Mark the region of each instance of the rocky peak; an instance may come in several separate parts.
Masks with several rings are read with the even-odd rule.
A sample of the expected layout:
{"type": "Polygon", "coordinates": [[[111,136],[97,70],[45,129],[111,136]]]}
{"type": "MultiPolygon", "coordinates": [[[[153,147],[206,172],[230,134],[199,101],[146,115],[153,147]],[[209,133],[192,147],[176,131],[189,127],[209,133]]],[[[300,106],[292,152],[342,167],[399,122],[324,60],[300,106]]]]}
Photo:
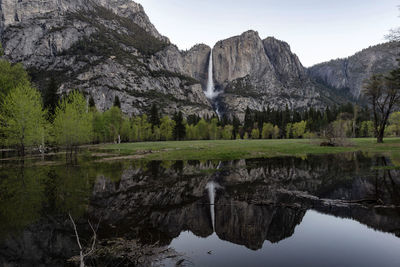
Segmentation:
{"type": "Polygon", "coordinates": [[[285,83],[292,82],[298,79],[306,79],[307,75],[305,69],[296,55],[292,53],[289,44],[283,41],[278,40],[273,37],[269,37],[263,40],[265,51],[267,55],[274,67],[280,81],[285,83]]]}
{"type": "Polygon", "coordinates": [[[0,31],[6,27],[20,25],[26,23],[33,19],[42,20],[50,17],[53,20],[72,12],[85,11],[91,11],[98,6],[103,7],[111,11],[115,14],[124,18],[128,18],[155,37],[165,42],[169,42],[168,38],[165,37],[158,33],[158,32],[145,13],[143,7],[139,4],[129,0],[48,0],[44,1],[40,0],[0,0],[0,19],[1,17],[0,31]]]}
{"type": "Polygon", "coordinates": [[[288,44],[271,37],[263,40],[259,36],[257,32],[253,31],[249,31],[237,36],[218,42],[213,49],[214,71],[214,78],[217,85],[223,92],[218,99],[228,115],[230,116],[234,114],[242,120],[244,119],[244,113],[247,107],[251,109],[260,111],[268,107],[278,109],[287,106],[294,109],[304,109],[312,106],[316,108],[323,108],[326,104],[317,88],[309,78],[304,68],[296,55],[292,53],[288,44]]]}
{"type": "MultiPolygon", "coordinates": [[[[202,91],[202,87],[196,78],[201,76],[200,64],[202,56],[197,59],[195,53],[183,53],[165,37],[161,36],[149,20],[141,5],[129,0],[49,0],[45,1],[33,0],[0,0],[1,38],[4,47],[5,57],[12,62],[22,62],[31,75],[34,82],[39,89],[46,88],[52,76],[59,86],[59,93],[65,93],[73,89],[78,89],[93,97],[98,109],[105,110],[111,106],[116,95],[120,98],[122,111],[127,114],[145,114],[155,102],[165,114],[171,114],[180,109],[184,115],[197,114],[201,116],[214,115],[211,105],[202,91]]],[[[209,55],[209,50],[205,49],[204,53],[209,55]]]]}
{"type": "Polygon", "coordinates": [[[248,75],[259,77],[273,72],[273,68],[265,52],[263,43],[257,32],[253,31],[247,31],[240,35],[224,40],[217,42],[213,50],[214,72],[214,79],[219,84],[223,84],[248,75]]]}
{"type": "Polygon", "coordinates": [[[55,77],[59,86],[59,93],[64,93],[74,89],[80,89],[87,95],[92,95],[99,110],[106,110],[111,106],[115,95],[120,98],[123,111],[128,114],[140,114],[148,111],[152,104],[156,102],[165,114],[171,114],[180,109],[185,115],[196,114],[203,116],[215,114],[211,105],[225,110],[228,115],[243,119],[245,109],[261,110],[265,108],[281,108],[287,106],[296,109],[304,109],[312,106],[316,108],[323,107],[326,103],[304,69],[297,56],[292,53],[288,44],[273,38],[262,40],[256,31],[248,31],[234,37],[220,41],[213,48],[214,81],[217,88],[222,91],[218,98],[220,105],[210,102],[205,96],[204,91],[207,84],[209,59],[211,48],[203,44],[197,45],[187,51],[181,51],[158,32],[145,13],[141,5],[129,0],[0,0],[0,39],[3,45],[6,58],[13,62],[22,62],[29,71],[35,84],[40,88],[46,88],[51,77],[55,77]]]}

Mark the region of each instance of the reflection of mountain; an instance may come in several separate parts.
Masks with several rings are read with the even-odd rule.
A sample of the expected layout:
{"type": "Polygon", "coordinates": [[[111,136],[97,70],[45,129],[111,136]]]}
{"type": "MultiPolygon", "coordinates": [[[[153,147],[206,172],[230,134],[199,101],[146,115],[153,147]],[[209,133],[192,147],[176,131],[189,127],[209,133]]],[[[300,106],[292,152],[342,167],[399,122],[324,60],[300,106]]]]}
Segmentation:
{"type": "Polygon", "coordinates": [[[220,239],[229,241],[236,244],[244,245],[249,248],[255,250],[261,248],[265,240],[272,242],[278,242],[292,235],[296,226],[300,223],[306,211],[300,208],[266,205],[255,205],[244,202],[234,201],[224,198],[220,198],[217,203],[216,216],[216,232],[220,239]]]}
{"type": "MultiPolygon", "coordinates": [[[[398,203],[394,192],[399,181],[399,174],[394,172],[389,184],[387,171],[371,171],[371,165],[375,164],[375,160],[356,154],[334,157],[311,157],[305,160],[294,158],[281,158],[258,160],[246,160],[224,163],[220,172],[209,175],[205,172],[195,173],[195,169],[205,169],[211,166],[186,166],[178,172],[157,167],[157,177],[135,170],[126,170],[117,189],[112,182],[105,190],[95,191],[92,201],[93,208],[91,213],[93,217],[103,216],[110,223],[122,229],[135,225],[138,232],[151,232],[156,239],[144,238],[149,242],[156,242],[162,236],[163,244],[167,244],[182,231],[189,230],[199,236],[206,236],[212,233],[208,194],[205,185],[210,179],[217,179],[225,189],[219,189],[216,198],[216,207],[215,230],[219,238],[235,243],[244,245],[252,249],[260,248],[265,240],[276,242],[291,236],[307,209],[315,209],[321,212],[348,218],[353,218],[374,228],[389,232],[396,232],[400,225],[399,215],[393,208],[385,207],[385,211],[377,205],[389,205],[398,203]],[[378,177],[386,177],[386,183],[378,177]],[[366,207],[373,204],[374,208],[366,207]]],[[[115,230],[107,234],[114,235],[115,230]]]]}
{"type": "MultiPolygon", "coordinates": [[[[371,170],[371,166],[389,164],[382,158],[373,159],[357,154],[323,157],[310,157],[304,160],[297,158],[280,158],[223,162],[219,171],[215,172],[216,163],[189,162],[191,164],[151,162],[148,166],[135,167],[117,163],[108,174],[97,173],[97,178],[91,190],[91,195],[88,207],[88,216],[93,221],[102,220],[99,230],[99,239],[123,238],[131,240],[135,239],[145,244],[167,245],[183,231],[189,230],[198,236],[207,237],[213,233],[208,193],[206,186],[209,181],[215,181],[222,186],[216,190],[215,201],[215,231],[218,237],[227,241],[245,246],[253,250],[260,249],[265,241],[278,242],[293,235],[296,226],[300,224],[305,213],[309,209],[340,217],[351,218],[377,230],[394,233],[400,236],[400,199],[399,195],[400,173],[395,170],[371,170]]],[[[72,229],[68,229],[68,223],[62,217],[58,219],[43,219],[25,229],[24,235],[0,242],[0,264],[9,263],[12,257],[18,265],[34,262],[23,255],[31,255],[33,251],[40,256],[34,263],[44,264],[46,258],[67,258],[76,253],[76,245],[71,241],[72,229]],[[40,233],[47,233],[54,228],[54,235],[48,235],[51,240],[40,238],[40,233]],[[63,234],[57,234],[62,227],[67,228],[63,234]],[[34,241],[36,250],[29,250],[34,241]]],[[[90,236],[90,230],[81,225],[82,236],[90,236]]],[[[80,170],[79,177],[84,177],[85,170],[80,170]]],[[[47,187],[48,192],[54,187],[47,187]]],[[[45,195],[56,195],[49,192],[45,195]]]]}
{"type": "Polygon", "coordinates": [[[77,255],[78,251],[75,236],[68,231],[70,225],[68,220],[57,220],[52,218],[40,220],[40,223],[34,224],[28,227],[18,236],[11,236],[0,243],[0,266],[19,266],[23,267],[40,266],[62,266],[66,265],[66,260],[72,256],[77,255]]]}

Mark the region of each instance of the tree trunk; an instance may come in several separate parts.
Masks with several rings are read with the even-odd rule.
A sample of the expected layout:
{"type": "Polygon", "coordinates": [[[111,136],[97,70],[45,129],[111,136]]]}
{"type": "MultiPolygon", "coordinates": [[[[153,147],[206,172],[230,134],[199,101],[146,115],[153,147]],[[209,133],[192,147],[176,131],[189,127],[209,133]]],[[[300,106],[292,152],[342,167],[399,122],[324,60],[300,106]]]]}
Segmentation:
{"type": "Polygon", "coordinates": [[[383,137],[384,137],[382,132],[379,132],[377,138],[377,143],[383,143],[383,137]]]}

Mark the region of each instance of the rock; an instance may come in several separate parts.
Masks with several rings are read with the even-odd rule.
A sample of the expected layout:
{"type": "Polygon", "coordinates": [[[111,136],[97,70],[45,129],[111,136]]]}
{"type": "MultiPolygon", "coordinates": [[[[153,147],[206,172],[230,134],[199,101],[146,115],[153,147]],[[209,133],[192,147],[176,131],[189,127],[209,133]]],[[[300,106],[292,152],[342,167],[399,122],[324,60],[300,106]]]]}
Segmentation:
{"type": "Polygon", "coordinates": [[[260,111],[268,108],[281,109],[287,106],[291,109],[303,110],[312,107],[320,110],[328,105],[349,102],[348,95],[342,96],[342,88],[349,88],[354,96],[358,96],[363,79],[376,71],[386,71],[395,65],[396,44],[387,44],[368,49],[349,59],[325,63],[306,70],[296,55],[292,53],[288,44],[271,37],[262,40],[256,31],[248,31],[240,35],[218,42],[213,49],[214,82],[221,94],[213,102],[206,98],[204,92],[207,83],[209,59],[211,48],[203,44],[197,45],[187,51],[181,51],[165,37],[161,35],[150,21],[141,5],[129,0],[0,0],[0,39],[3,45],[6,59],[15,62],[22,62],[27,69],[35,85],[41,90],[47,87],[51,77],[55,78],[61,95],[78,88],[88,97],[92,95],[98,109],[103,111],[111,107],[115,95],[120,98],[123,112],[128,115],[147,113],[153,103],[157,104],[163,114],[171,115],[180,109],[185,116],[193,114],[204,116],[214,116],[214,107],[231,117],[235,116],[243,121],[246,108],[260,111]]]}
{"type": "Polygon", "coordinates": [[[201,116],[211,116],[215,114],[210,103],[203,93],[200,80],[205,80],[204,70],[210,49],[205,46],[198,46],[187,52],[180,51],[169,42],[168,38],[160,35],[148,18],[141,5],[129,0],[100,0],[90,1],[76,0],[22,1],[2,0],[0,4],[1,21],[0,37],[4,47],[5,57],[12,62],[22,62],[27,69],[37,87],[43,91],[53,76],[59,85],[59,93],[63,94],[75,89],[82,90],[87,96],[92,95],[99,110],[105,110],[111,107],[115,95],[120,97],[122,111],[127,114],[141,114],[147,112],[153,103],[157,104],[164,114],[172,115],[178,108],[184,115],[197,114],[201,116]]]}
{"type": "Polygon", "coordinates": [[[400,53],[400,46],[398,42],[390,42],[370,47],[361,51],[350,57],[342,59],[338,59],[316,65],[308,69],[309,74],[315,79],[335,89],[340,92],[349,92],[354,98],[358,99],[361,95],[364,80],[368,78],[373,74],[386,73],[398,66],[397,59],[400,53]]]}
{"type": "Polygon", "coordinates": [[[320,92],[319,88],[310,80],[305,69],[301,64],[296,55],[291,52],[288,44],[271,37],[262,41],[257,32],[253,31],[247,31],[241,35],[218,42],[213,49],[214,67],[214,71],[215,81],[219,89],[223,91],[219,100],[229,116],[233,115],[238,116],[240,120],[244,121],[244,113],[247,107],[253,110],[261,111],[269,106],[270,108],[279,109],[284,108],[287,106],[292,109],[305,109],[309,107],[321,108],[330,103],[323,96],[328,92],[320,92]]]}

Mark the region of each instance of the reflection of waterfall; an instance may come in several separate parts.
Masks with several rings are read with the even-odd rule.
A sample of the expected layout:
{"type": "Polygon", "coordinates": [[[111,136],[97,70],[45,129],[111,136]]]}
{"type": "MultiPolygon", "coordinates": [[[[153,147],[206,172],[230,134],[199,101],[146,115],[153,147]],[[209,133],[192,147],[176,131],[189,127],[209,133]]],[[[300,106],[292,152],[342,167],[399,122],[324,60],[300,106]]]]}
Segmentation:
{"type": "MultiPolygon", "coordinates": [[[[214,181],[211,181],[207,183],[206,188],[208,191],[210,207],[210,211],[213,229],[215,232],[215,203],[216,189],[221,188],[221,187],[218,183],[214,181]]],[[[216,169],[218,170],[221,168],[222,162],[219,162],[219,163],[216,169]]]]}
{"type": "Polygon", "coordinates": [[[207,183],[206,188],[208,190],[210,206],[210,210],[212,223],[213,229],[215,232],[215,201],[216,189],[220,187],[220,185],[215,182],[212,181],[207,183]]]}

